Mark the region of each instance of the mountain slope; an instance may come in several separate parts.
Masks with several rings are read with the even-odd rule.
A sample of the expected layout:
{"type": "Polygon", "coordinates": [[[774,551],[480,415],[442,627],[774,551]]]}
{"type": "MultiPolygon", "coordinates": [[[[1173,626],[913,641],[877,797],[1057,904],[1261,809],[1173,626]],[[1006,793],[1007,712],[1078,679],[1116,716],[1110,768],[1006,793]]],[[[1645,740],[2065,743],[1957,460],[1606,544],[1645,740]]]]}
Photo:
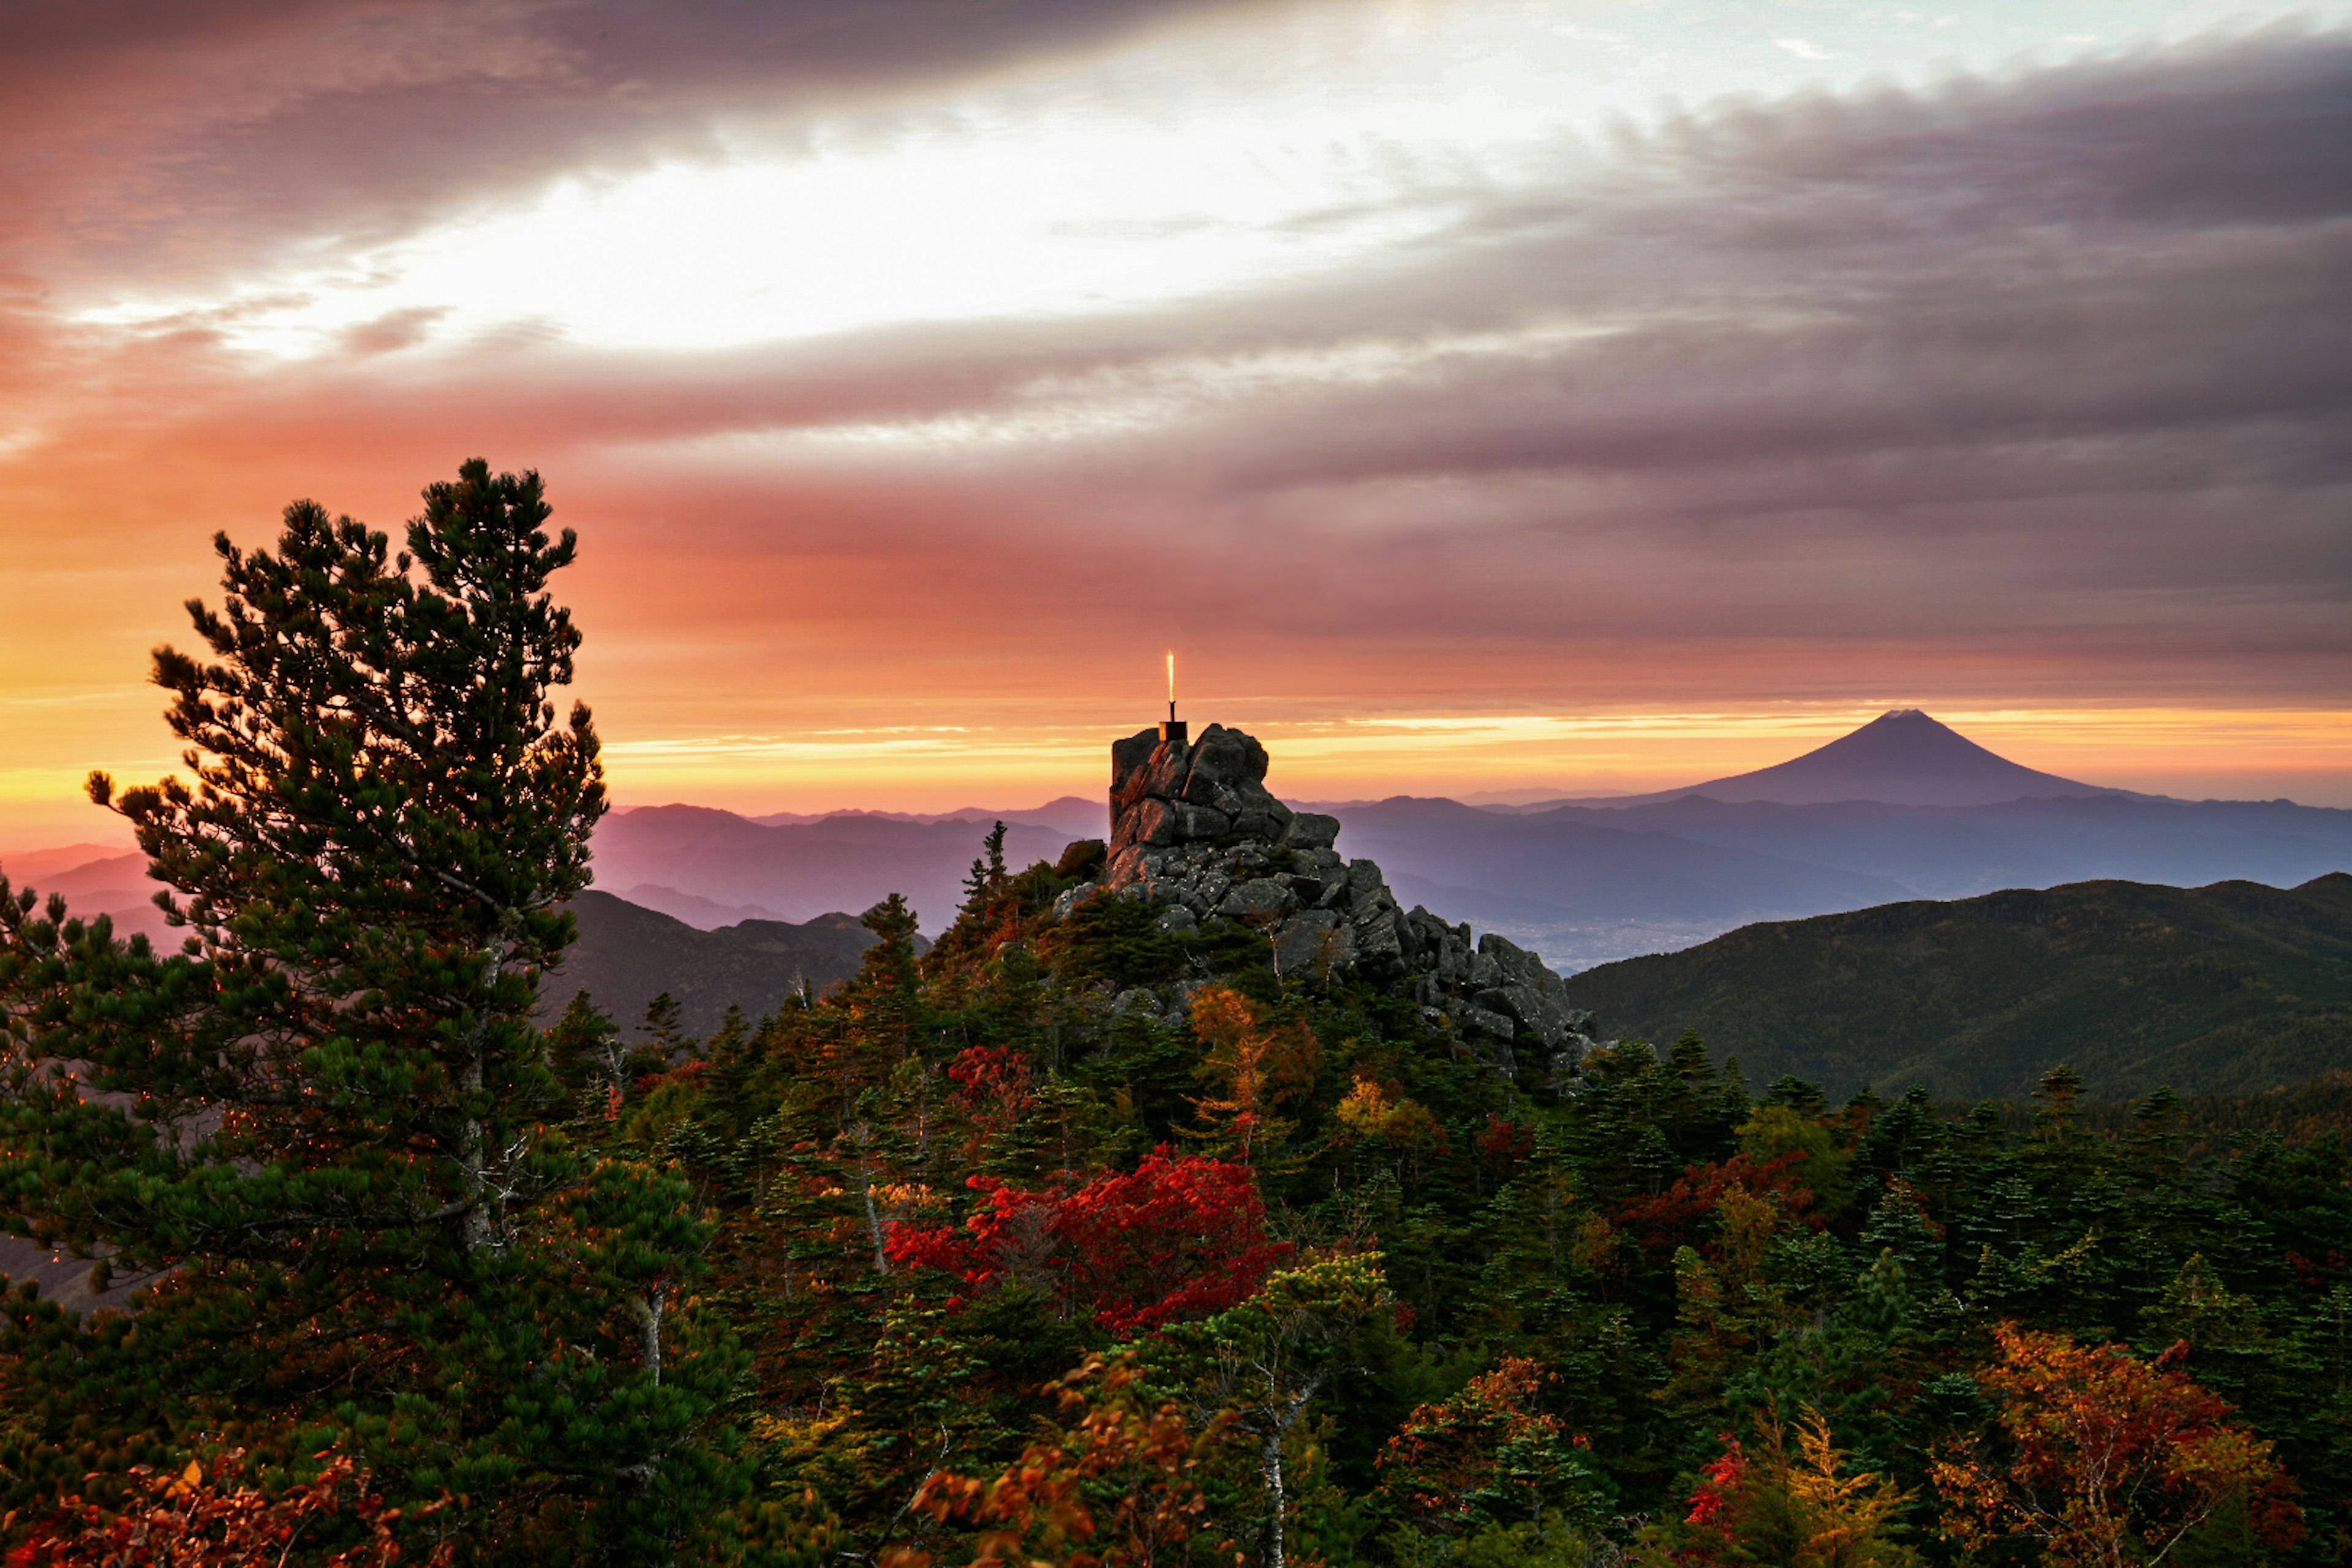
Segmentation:
{"type": "Polygon", "coordinates": [[[819,994],[856,973],[873,937],[854,917],[834,912],[800,924],[753,920],[709,932],[593,889],[570,901],[580,936],[561,967],[547,976],[541,988],[540,1016],[551,1020],[583,989],[625,1029],[634,1027],[655,995],[667,991],[678,1002],[685,1028],[704,1035],[714,1029],[731,1004],[753,1016],[771,1011],[805,984],[819,994]]]}
{"type": "Polygon", "coordinates": [[[2185,1092],[2248,1093],[2352,1065],[2352,875],[2333,873],[2288,890],[2237,880],[2191,889],[2110,881],[1995,893],[1952,903],[1919,901],[1744,928],[1688,951],[1610,963],[1570,978],[1570,994],[1607,1035],[1664,1041],[1695,1028],[1718,1055],[1737,1055],[1752,1084],[1791,1071],[1844,1095],[1866,1081],[1889,1093],[1921,1081],[1942,1098],[2021,1098],[2048,1066],[2071,1062],[2098,1097],[2131,1097],[2165,1083],[2185,1092]]]}

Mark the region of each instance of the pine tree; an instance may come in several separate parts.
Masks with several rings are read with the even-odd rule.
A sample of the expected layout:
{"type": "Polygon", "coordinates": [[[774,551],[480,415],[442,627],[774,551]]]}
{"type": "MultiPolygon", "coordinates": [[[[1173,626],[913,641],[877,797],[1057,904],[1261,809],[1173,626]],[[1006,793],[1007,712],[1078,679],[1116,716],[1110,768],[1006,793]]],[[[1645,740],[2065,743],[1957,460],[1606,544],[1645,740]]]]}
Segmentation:
{"type": "Polygon", "coordinates": [[[289,507],[276,551],[243,552],[221,537],[226,605],[189,607],[215,662],[163,647],[154,666],[192,775],[121,793],[100,773],[89,790],[131,820],[186,950],[167,957],[21,895],[0,898],[0,1003],[10,1027],[0,1146],[0,1227],[104,1258],[116,1277],[149,1281],[131,1315],[78,1321],[17,1295],[1,1329],[29,1446],[0,1459],[21,1498],[233,1435],[272,1462],[299,1465],[331,1436],[368,1465],[394,1501],[463,1493],[459,1529],[479,1559],[513,1559],[539,1547],[623,1558],[662,1554],[727,1479],[693,1437],[734,1363],[687,1305],[707,1230],[679,1182],[577,1152],[547,1127],[562,1096],[530,1015],[538,981],[573,936],[562,902],[589,881],[587,836],[605,806],[596,737],[584,704],[560,723],[549,690],[570,681],[579,634],[546,587],[576,551],[571,532],[551,541],[538,476],[493,476],[479,459],[432,488],[397,556],[383,535],[306,501],[289,507]]]}

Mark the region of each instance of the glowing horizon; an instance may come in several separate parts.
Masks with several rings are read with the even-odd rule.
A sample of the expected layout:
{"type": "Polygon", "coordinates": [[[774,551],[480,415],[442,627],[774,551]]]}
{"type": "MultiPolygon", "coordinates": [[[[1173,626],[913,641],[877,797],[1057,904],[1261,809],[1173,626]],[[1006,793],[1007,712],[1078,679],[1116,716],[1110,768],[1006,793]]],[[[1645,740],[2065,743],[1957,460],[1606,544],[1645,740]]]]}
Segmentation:
{"type": "MultiPolygon", "coordinates": [[[[1572,718],[1514,715],[1256,721],[1210,711],[1198,720],[1244,727],[1267,744],[1275,763],[1268,783],[1286,798],[1323,801],[1439,794],[1485,803],[1664,791],[1790,760],[1906,703],[1681,714],[1628,711],[1572,718]]],[[[1090,800],[1105,795],[1109,742],[1133,728],[911,726],[779,736],[740,733],[606,742],[604,755],[616,810],[682,803],[757,815],[860,809],[941,812],[968,808],[1027,809],[1069,795],[1090,800]]],[[[2352,710],[2221,711],[2168,709],[1931,710],[1940,721],[2014,762],[2090,784],[2189,798],[2291,798],[2310,805],[2352,807],[2352,710]],[[2235,792],[2211,785],[2263,780],[2271,787],[2235,792]]],[[[80,776],[0,769],[0,853],[122,838],[118,823],[78,799],[80,776]]],[[[116,769],[126,781],[174,772],[173,758],[151,754],[116,769]]]]}

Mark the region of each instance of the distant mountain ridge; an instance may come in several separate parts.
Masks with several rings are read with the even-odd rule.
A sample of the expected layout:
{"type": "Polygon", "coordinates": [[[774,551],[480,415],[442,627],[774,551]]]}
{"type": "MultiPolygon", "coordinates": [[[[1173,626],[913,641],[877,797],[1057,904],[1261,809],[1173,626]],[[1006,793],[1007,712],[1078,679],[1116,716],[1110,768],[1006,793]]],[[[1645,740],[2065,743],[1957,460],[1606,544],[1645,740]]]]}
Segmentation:
{"type": "MultiPolygon", "coordinates": [[[[1916,710],[1896,710],[1786,764],[1657,795],[1504,808],[1410,796],[1333,805],[1290,801],[1343,821],[1342,852],[1377,860],[1397,893],[1452,921],[1468,920],[1535,951],[1563,973],[1633,955],[1683,949],[1753,921],[1799,918],[1907,900],[1964,898],[1998,889],[2107,879],[2193,886],[2235,878],[2287,887],[2352,867],[2352,812],[2273,802],[2187,802],[2085,784],[2011,763],[1916,710]],[[1727,799],[1738,779],[1777,780],[1781,793],[1837,795],[1810,803],[1727,799]],[[1858,787],[1931,804],[1853,798],[1858,787]],[[1965,805],[1931,803],[1987,794],[2004,798],[1965,805]]],[[[592,846],[596,889],[702,929],[860,912],[893,890],[906,894],[929,932],[941,931],[962,901],[964,878],[992,820],[1008,823],[1007,857],[1016,866],[1056,858],[1069,840],[1105,834],[1108,802],[1072,795],[1024,810],[966,808],[941,815],[849,812],[759,820],[706,807],[668,805],[614,812],[599,826],[592,846]]],[[[119,926],[167,939],[139,857],[96,847],[88,865],[65,866],[79,851],[14,857],[16,880],[65,892],[77,913],[115,912],[119,926]]]]}
{"type": "Polygon", "coordinates": [[[992,819],[1007,821],[1006,856],[1016,866],[1056,858],[1076,835],[1056,827],[1013,821],[1012,812],[922,821],[879,814],[837,813],[808,822],[762,823],[713,808],[673,805],[614,812],[600,824],[591,845],[596,886],[700,925],[729,923],[749,910],[758,917],[800,922],[833,911],[862,912],[894,891],[906,895],[929,933],[942,931],[963,901],[963,880],[992,819]]]}
{"type": "Polygon", "coordinates": [[[851,808],[812,814],[780,812],[751,816],[746,819],[762,826],[804,826],[845,818],[866,818],[925,825],[953,821],[989,826],[994,820],[1069,833],[1074,837],[1107,837],[1108,827],[1108,804],[1066,795],[1033,808],[994,809],[972,806],[936,814],[851,808]]]}
{"type": "Polygon", "coordinates": [[[2189,889],[2107,880],[2001,891],[1959,901],[1913,901],[1739,929],[1688,951],[1623,960],[1569,978],[1568,992],[1604,1036],[1668,1041],[1695,1029],[1719,1058],[1736,1055],[1752,1087],[1790,1072],[1845,1096],[1866,1083],[1890,1098],[1917,1081],[1944,1100],[2022,1099],[2045,1069],[2063,1061],[2080,1070],[2095,1098],[2134,1098],[2163,1084],[2185,1093],[2252,1094],[2352,1067],[2352,876],[2338,871],[2286,889],[2238,879],[2189,889]]]}

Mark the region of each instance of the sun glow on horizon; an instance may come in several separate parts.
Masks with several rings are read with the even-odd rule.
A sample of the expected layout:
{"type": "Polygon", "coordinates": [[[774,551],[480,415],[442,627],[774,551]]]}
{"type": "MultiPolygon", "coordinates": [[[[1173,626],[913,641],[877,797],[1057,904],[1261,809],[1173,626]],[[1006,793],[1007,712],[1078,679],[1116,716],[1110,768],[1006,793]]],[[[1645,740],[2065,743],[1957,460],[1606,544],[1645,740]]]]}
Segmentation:
{"type": "MultiPolygon", "coordinates": [[[[1853,730],[1899,701],[1678,714],[1637,710],[1581,716],[1445,715],[1318,720],[1257,718],[1233,710],[1197,715],[1250,731],[1274,755],[1270,785],[1289,798],[1339,799],[1415,794],[1494,798],[1644,793],[1780,763],[1853,730]]],[[[972,725],[853,730],[791,736],[735,735],[608,742],[605,751],[616,796],[631,805],[688,800],[760,810],[949,809],[977,805],[1023,805],[1066,795],[1093,797],[1107,784],[1108,744],[1124,727],[972,725]]],[[[1972,740],[2025,765],[2102,784],[2157,793],[2249,797],[2229,781],[2302,782],[2304,805],[2352,805],[2352,710],[2062,710],[1936,708],[1927,710],[1972,740]]]]}

